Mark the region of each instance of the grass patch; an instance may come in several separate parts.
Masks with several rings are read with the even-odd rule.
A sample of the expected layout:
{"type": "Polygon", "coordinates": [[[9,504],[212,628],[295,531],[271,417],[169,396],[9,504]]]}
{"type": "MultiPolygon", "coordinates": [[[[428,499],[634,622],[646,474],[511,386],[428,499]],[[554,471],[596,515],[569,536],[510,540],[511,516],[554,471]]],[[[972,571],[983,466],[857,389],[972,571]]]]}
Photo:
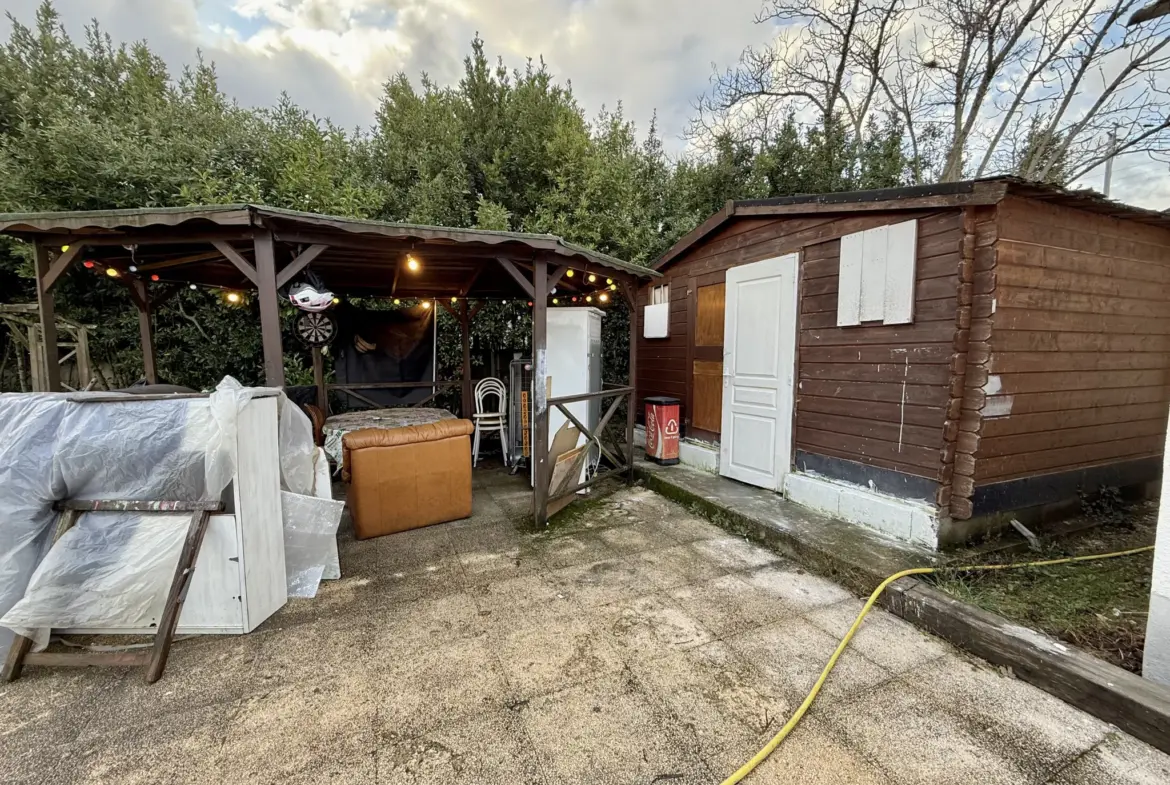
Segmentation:
{"type": "MultiPolygon", "coordinates": [[[[1135,673],[1140,672],[1151,585],[1153,552],[1102,561],[992,572],[923,576],[928,581],[949,595],[1082,648],[1092,654],[1135,673]]],[[[1119,522],[1107,524],[1044,544],[1041,553],[1028,550],[996,553],[979,558],[982,563],[1009,563],[1120,551],[1154,544],[1156,525],[1156,505],[1146,502],[1124,512],[1119,522]]]]}

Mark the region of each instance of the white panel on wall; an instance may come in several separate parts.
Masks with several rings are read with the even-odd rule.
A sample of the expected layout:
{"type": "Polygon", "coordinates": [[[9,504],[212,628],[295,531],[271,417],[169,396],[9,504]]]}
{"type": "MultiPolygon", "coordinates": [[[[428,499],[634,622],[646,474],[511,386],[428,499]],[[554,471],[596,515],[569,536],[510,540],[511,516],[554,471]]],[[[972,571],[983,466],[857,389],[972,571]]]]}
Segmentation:
{"type": "Polygon", "coordinates": [[[861,300],[860,317],[862,322],[881,320],[884,316],[884,294],[886,275],[887,241],[887,227],[879,227],[863,232],[863,256],[861,282],[861,300]]]}
{"type": "Polygon", "coordinates": [[[913,220],[846,235],[841,238],[837,326],[854,326],[862,323],[880,321],[886,324],[903,324],[913,321],[917,223],[913,220]]]}
{"type": "Polygon", "coordinates": [[[839,266],[838,311],[837,326],[852,326],[859,325],[861,320],[860,315],[862,284],[862,264],[864,252],[864,232],[842,236],[840,243],[839,266]]]}
{"type": "Polygon", "coordinates": [[[670,305],[668,301],[658,304],[644,306],[643,324],[644,328],[644,338],[669,338],[669,313],[670,305]]]}
{"type": "Polygon", "coordinates": [[[887,236],[884,291],[884,324],[905,324],[913,321],[915,287],[917,222],[912,220],[887,227],[887,236]]]}

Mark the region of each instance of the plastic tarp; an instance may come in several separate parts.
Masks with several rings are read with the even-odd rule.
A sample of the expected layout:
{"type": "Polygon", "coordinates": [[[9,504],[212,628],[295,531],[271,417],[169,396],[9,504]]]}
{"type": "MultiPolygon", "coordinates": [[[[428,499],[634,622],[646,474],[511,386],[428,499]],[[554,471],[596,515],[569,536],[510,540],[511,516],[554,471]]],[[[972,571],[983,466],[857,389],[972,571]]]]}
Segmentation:
{"type": "MultiPolygon", "coordinates": [[[[48,545],[56,515],[51,504],[58,499],[202,500],[218,499],[235,474],[234,460],[238,413],[259,389],[246,388],[227,376],[209,397],[144,400],[128,394],[125,401],[86,403],[84,398],[110,394],[0,394],[0,518],[0,625],[26,634],[50,626],[143,626],[157,620],[185,535],[189,516],[130,513],[88,513],[49,551],[48,545]]],[[[312,489],[314,452],[310,420],[296,407],[282,399],[278,431],[282,479],[289,490],[312,489]]],[[[0,646],[12,637],[0,629],[0,646]]]]}
{"type": "Polygon", "coordinates": [[[292,598],[315,598],[320,581],[336,555],[336,535],[345,502],[282,491],[281,496],[284,534],[285,561],[288,596],[292,598]]]}

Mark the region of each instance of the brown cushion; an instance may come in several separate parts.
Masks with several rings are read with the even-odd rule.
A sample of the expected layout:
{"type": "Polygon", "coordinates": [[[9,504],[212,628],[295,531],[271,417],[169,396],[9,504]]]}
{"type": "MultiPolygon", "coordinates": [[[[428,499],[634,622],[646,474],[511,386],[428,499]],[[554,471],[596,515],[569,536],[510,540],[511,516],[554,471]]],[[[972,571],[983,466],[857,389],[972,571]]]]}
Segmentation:
{"type": "Polygon", "coordinates": [[[354,450],[370,447],[379,447],[394,446],[471,435],[474,431],[474,424],[468,420],[451,419],[425,424],[389,429],[370,428],[353,431],[343,435],[343,449],[354,450]]]}

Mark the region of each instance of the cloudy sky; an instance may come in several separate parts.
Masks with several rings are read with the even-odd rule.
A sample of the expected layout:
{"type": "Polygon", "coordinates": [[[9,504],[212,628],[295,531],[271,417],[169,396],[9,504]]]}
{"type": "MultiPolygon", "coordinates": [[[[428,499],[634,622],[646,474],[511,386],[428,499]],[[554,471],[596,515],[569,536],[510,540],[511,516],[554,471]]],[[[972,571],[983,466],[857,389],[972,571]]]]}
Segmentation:
{"type": "MultiPolygon", "coordinates": [[[[175,70],[194,59],[198,50],[216,64],[223,89],[246,105],[269,105],[285,90],[302,106],[346,126],[371,125],[382,81],[402,70],[415,78],[424,71],[440,84],[458,81],[471,38],[479,32],[491,56],[501,55],[509,66],[522,67],[525,58],[542,56],[559,78],[568,79],[588,115],[622,100],[628,115],[644,129],[655,111],[669,150],[681,153],[683,144],[679,137],[691,113],[691,102],[706,89],[713,65],[732,65],[744,47],[766,41],[769,30],[752,22],[761,0],[56,0],[70,35],[80,39],[83,24],[95,17],[117,41],[146,40],[175,70]]],[[[1114,197],[1159,209],[1170,208],[1170,180],[1165,165],[1134,157],[1120,159],[1115,168],[1114,197]]],[[[4,7],[24,23],[31,24],[39,0],[5,0],[4,7]]],[[[1094,173],[1082,184],[1100,188],[1100,173],[1094,173]]],[[[7,35],[8,21],[0,21],[0,34],[7,35]]]]}

